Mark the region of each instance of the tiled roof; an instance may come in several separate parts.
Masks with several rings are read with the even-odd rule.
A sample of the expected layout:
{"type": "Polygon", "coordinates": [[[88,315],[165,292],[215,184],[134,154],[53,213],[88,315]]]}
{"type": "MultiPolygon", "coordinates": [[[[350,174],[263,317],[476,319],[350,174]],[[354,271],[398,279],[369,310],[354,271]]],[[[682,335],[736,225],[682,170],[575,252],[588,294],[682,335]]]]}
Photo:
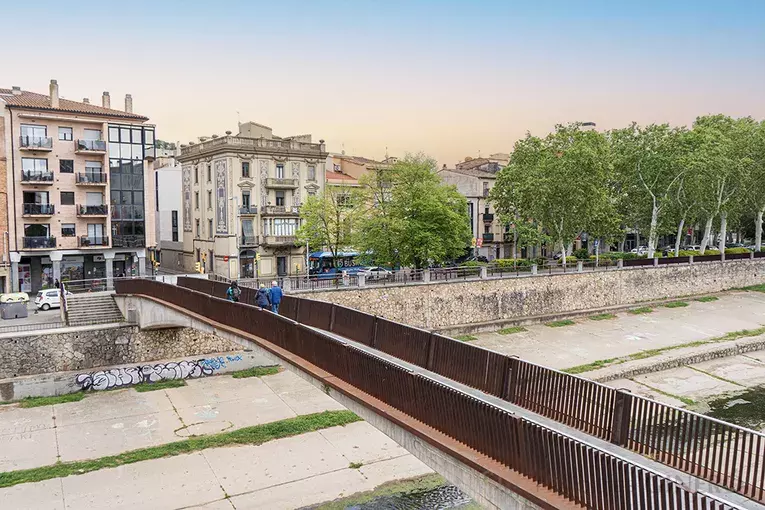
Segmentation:
{"type": "Polygon", "coordinates": [[[138,120],[148,120],[148,117],[133,113],[129,113],[92,104],[73,101],[64,98],[59,99],[59,104],[58,108],[52,108],[51,103],[50,96],[35,93],[27,91],[21,91],[21,94],[14,95],[11,89],[0,89],[0,100],[4,101],[8,106],[15,107],[73,113],[98,115],[133,119],[138,120]]]}
{"type": "Polygon", "coordinates": [[[356,181],[356,179],[349,175],[337,172],[331,171],[326,171],[326,179],[329,180],[343,180],[356,181]]]}
{"type": "Polygon", "coordinates": [[[494,173],[482,170],[478,168],[444,168],[443,171],[447,171],[475,177],[484,178],[495,178],[498,176],[494,173]]]}

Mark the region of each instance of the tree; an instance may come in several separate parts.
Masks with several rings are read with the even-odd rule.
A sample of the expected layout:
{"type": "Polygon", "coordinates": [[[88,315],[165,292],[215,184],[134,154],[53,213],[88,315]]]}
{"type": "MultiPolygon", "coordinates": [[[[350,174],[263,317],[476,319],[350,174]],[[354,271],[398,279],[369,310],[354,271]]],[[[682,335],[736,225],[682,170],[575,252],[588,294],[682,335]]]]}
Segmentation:
{"type": "Polygon", "coordinates": [[[466,199],[458,193],[456,187],[443,184],[437,174],[435,161],[422,155],[404,157],[389,169],[367,176],[361,180],[362,188],[361,200],[367,207],[360,220],[355,244],[361,251],[368,252],[378,264],[423,267],[431,263],[439,263],[459,257],[470,243],[471,236],[466,199]]]}
{"type": "Polygon", "coordinates": [[[742,119],[742,151],[744,159],[743,164],[743,179],[745,183],[742,197],[746,208],[755,215],[755,228],[754,243],[756,251],[760,251],[762,247],[763,217],[765,210],[765,120],[757,123],[750,119],[742,119]]]}
{"type": "Polygon", "coordinates": [[[577,123],[564,126],[556,126],[556,130],[543,139],[529,135],[516,143],[509,165],[499,173],[490,198],[504,222],[517,215],[541,226],[565,254],[575,238],[583,232],[613,230],[618,221],[610,191],[611,173],[608,156],[609,148],[603,135],[594,131],[582,131],[577,123]]]}
{"type": "Polygon", "coordinates": [[[299,242],[317,248],[326,248],[335,257],[344,249],[352,245],[354,225],[358,217],[359,210],[356,190],[347,186],[327,186],[322,193],[314,196],[309,196],[300,208],[301,224],[296,233],[299,242]]]}
{"type": "Polygon", "coordinates": [[[648,224],[648,258],[653,258],[662,225],[663,215],[672,202],[676,189],[682,186],[682,179],[686,171],[682,164],[684,129],[671,129],[667,124],[640,127],[634,122],[630,127],[612,131],[609,135],[617,178],[626,194],[630,207],[634,207],[639,224],[648,224]]]}

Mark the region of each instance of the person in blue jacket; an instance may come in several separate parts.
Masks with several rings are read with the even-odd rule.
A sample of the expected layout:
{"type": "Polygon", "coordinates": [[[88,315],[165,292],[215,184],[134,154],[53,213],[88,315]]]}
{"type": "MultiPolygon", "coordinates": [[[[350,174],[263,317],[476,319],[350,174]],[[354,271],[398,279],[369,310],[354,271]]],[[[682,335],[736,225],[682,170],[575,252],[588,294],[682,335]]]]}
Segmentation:
{"type": "Polygon", "coordinates": [[[278,285],[277,281],[273,281],[269,297],[270,297],[271,307],[272,312],[278,314],[279,312],[279,305],[282,299],[283,295],[283,291],[278,285]]]}
{"type": "Polygon", "coordinates": [[[270,309],[270,304],[269,291],[264,284],[261,284],[257,292],[256,297],[256,305],[264,309],[270,309]]]}

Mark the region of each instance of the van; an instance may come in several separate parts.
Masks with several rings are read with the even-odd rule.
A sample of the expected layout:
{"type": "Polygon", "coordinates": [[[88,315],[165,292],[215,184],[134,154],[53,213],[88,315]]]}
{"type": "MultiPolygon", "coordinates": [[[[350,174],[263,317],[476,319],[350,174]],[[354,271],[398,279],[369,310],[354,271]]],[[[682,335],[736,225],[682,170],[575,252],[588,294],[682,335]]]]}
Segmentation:
{"type": "MultiPolygon", "coordinates": [[[[36,297],[35,302],[36,307],[41,310],[46,311],[52,308],[60,308],[61,304],[60,295],[60,289],[48,289],[39,291],[36,297]]],[[[67,291],[66,296],[73,295],[67,291]]]]}

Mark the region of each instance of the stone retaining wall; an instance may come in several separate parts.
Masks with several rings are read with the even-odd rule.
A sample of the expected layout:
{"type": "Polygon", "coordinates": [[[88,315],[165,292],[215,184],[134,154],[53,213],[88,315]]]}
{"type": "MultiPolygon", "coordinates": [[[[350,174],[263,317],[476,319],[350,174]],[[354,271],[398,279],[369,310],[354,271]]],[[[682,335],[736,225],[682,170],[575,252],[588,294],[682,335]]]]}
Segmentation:
{"type": "Polygon", "coordinates": [[[718,292],[730,289],[765,283],[765,259],[714,262],[593,272],[545,275],[530,277],[478,280],[451,283],[439,282],[403,286],[324,291],[309,294],[304,297],[335,303],[415,326],[432,329],[468,324],[504,320],[536,315],[540,316],[634,304],[641,302],[718,292]]]}
{"type": "Polygon", "coordinates": [[[75,330],[70,329],[66,332],[43,332],[33,335],[27,334],[0,339],[0,379],[37,374],[86,369],[97,367],[126,364],[196,355],[241,350],[240,346],[233,342],[214,335],[189,328],[180,328],[156,330],[141,330],[133,325],[125,327],[75,330]]]}

